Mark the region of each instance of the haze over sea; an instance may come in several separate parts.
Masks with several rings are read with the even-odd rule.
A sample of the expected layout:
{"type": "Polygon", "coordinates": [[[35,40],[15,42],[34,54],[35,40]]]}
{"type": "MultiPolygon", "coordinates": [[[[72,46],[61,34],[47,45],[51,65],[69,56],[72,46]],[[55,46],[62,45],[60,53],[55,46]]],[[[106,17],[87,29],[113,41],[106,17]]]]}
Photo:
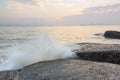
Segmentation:
{"type": "Polygon", "coordinates": [[[44,35],[45,36],[46,35],[58,41],[63,44],[72,44],[84,42],[97,43],[103,43],[112,44],[116,44],[120,43],[120,41],[116,39],[107,39],[103,37],[104,32],[107,30],[115,30],[120,31],[120,26],[42,26],[26,27],[20,26],[14,27],[16,26],[13,26],[9,27],[0,27],[0,48],[4,48],[12,46],[19,43],[24,43],[28,41],[33,40],[40,37],[42,34],[42,36],[44,35]]]}
{"type": "Polygon", "coordinates": [[[107,39],[103,37],[104,32],[107,30],[115,30],[120,31],[120,26],[37,26],[31,27],[15,26],[12,26],[8,27],[0,27],[0,70],[5,70],[18,69],[30,64],[41,61],[57,59],[73,57],[75,57],[75,55],[71,50],[68,45],[72,45],[76,43],[96,43],[115,44],[120,44],[120,40],[114,39],[107,39]]]}

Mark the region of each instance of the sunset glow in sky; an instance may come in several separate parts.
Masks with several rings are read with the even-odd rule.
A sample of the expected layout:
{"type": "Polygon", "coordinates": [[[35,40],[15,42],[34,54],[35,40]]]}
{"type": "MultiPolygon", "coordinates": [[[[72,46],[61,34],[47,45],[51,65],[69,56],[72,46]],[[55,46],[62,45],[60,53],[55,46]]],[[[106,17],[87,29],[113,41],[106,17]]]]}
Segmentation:
{"type": "Polygon", "coordinates": [[[0,24],[16,24],[16,25],[21,23],[24,24],[32,23],[35,24],[43,24],[41,25],[50,24],[67,24],[72,23],[69,25],[82,24],[88,24],[93,23],[93,22],[97,24],[103,24],[107,23],[107,24],[111,23],[115,24],[120,23],[120,0],[1,0],[0,3],[0,24]],[[95,16],[93,17],[92,18],[94,19],[93,21],[89,20],[91,17],[91,16],[95,16]],[[105,17],[103,16],[107,16],[106,18],[102,20],[101,18],[101,17],[105,17]],[[102,21],[101,22],[95,22],[97,20],[101,20],[102,21]],[[106,21],[102,22],[103,20],[104,20],[106,21]],[[100,17],[97,16],[99,15],[100,17]],[[112,19],[114,20],[111,20],[112,19]]]}

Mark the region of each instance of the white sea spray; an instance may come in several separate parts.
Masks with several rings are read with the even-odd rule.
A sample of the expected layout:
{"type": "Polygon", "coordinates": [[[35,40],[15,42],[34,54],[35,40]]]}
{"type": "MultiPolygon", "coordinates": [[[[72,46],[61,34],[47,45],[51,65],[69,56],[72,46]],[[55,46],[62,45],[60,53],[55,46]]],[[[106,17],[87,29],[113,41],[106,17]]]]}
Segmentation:
{"type": "Polygon", "coordinates": [[[15,46],[9,48],[3,51],[0,51],[5,54],[1,56],[0,59],[0,71],[7,70],[14,70],[22,68],[25,66],[41,61],[52,60],[58,59],[69,58],[76,57],[75,53],[72,52],[70,48],[65,46],[61,45],[56,41],[47,36],[42,36],[39,38],[23,44],[18,44],[15,46]]]}

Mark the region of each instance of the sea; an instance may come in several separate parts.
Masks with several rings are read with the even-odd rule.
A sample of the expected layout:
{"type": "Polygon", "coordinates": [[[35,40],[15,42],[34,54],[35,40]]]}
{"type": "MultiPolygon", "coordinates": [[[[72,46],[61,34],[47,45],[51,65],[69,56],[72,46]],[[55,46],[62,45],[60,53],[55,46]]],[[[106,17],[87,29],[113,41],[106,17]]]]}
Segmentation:
{"type": "Polygon", "coordinates": [[[90,26],[0,26],[0,71],[9,70],[14,70],[22,68],[25,66],[38,62],[42,61],[60,59],[76,57],[75,53],[73,53],[71,47],[68,45],[74,45],[77,43],[94,43],[113,44],[120,44],[120,40],[116,39],[107,39],[103,36],[105,32],[105,31],[110,30],[120,31],[120,25],[97,25],[93,26],[89,25],[90,26]]]}

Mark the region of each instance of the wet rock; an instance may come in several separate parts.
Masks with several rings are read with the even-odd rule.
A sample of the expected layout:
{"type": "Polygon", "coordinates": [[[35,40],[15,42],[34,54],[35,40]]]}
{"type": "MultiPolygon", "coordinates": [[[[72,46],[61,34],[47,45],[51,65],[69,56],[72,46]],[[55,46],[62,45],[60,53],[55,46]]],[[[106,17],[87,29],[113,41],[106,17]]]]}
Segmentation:
{"type": "Polygon", "coordinates": [[[106,31],[104,35],[106,38],[111,38],[116,39],[120,39],[120,32],[116,31],[106,31]]]}
{"type": "Polygon", "coordinates": [[[41,62],[25,67],[19,71],[17,70],[18,71],[13,71],[9,72],[11,71],[1,72],[0,75],[0,80],[119,80],[120,78],[120,65],[113,64],[107,63],[100,63],[88,61],[77,60],[69,59],[65,59],[63,60],[59,60],[47,61],[41,62]],[[17,72],[16,75],[14,73],[17,72]],[[12,75],[10,74],[14,74],[15,75],[12,75]]]}
{"type": "Polygon", "coordinates": [[[73,50],[73,52],[75,52],[78,56],[79,59],[93,61],[103,62],[107,62],[116,64],[120,64],[120,44],[104,44],[90,43],[79,43],[81,44],[76,44],[81,46],[77,49],[73,50]]]}
{"type": "Polygon", "coordinates": [[[17,75],[17,71],[13,71],[15,70],[11,71],[1,71],[0,74],[0,80],[11,80],[15,79],[15,78],[17,75]]]}
{"type": "Polygon", "coordinates": [[[73,52],[74,52],[78,55],[79,59],[65,59],[59,60],[45,61],[33,64],[25,67],[19,70],[11,71],[4,71],[0,72],[0,80],[119,80],[120,78],[120,44],[107,44],[89,43],[80,43],[76,45],[80,46],[78,48],[73,50],[73,52]],[[113,63],[115,64],[112,64],[113,63]]]}

